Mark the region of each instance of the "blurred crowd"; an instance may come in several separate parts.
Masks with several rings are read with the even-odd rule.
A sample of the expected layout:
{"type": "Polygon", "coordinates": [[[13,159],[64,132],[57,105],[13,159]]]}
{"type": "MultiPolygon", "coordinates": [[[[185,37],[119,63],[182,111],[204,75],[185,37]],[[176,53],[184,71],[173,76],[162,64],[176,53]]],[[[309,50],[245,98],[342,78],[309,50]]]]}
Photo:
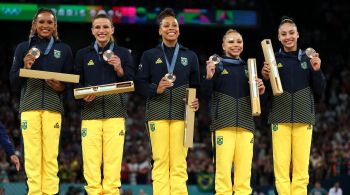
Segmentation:
{"type": "MultiPolygon", "coordinates": [[[[341,6],[346,1],[340,1],[337,5],[325,0],[315,12],[321,13],[319,27],[306,24],[300,27],[300,37],[302,46],[312,45],[320,54],[322,61],[322,69],[327,78],[327,88],[325,96],[317,102],[317,123],[314,128],[310,162],[310,183],[342,175],[350,175],[350,59],[349,36],[350,32],[349,21],[349,6],[341,6]]],[[[145,99],[133,93],[129,95],[128,108],[127,130],[125,139],[124,156],[122,166],[122,184],[151,184],[151,149],[144,122],[145,99]]],[[[64,117],[62,126],[59,159],[59,173],[62,182],[79,183],[83,182],[80,125],[79,105],[75,102],[70,94],[67,98],[64,117]]],[[[189,150],[187,161],[188,162],[189,184],[201,184],[202,175],[212,176],[214,171],[212,160],[211,135],[209,129],[210,119],[208,115],[208,98],[202,97],[200,104],[200,109],[196,118],[195,141],[194,147],[189,150]]],[[[19,103],[18,90],[11,89],[8,80],[8,73],[11,62],[12,54],[15,45],[0,45],[0,64],[9,64],[0,70],[0,120],[4,123],[19,156],[22,157],[21,132],[19,128],[18,107],[19,103]]],[[[266,122],[268,107],[268,102],[262,105],[263,113],[256,121],[257,129],[255,140],[252,179],[253,186],[262,186],[273,185],[273,171],[271,139],[271,133],[266,122]]],[[[24,171],[17,172],[0,147],[0,182],[21,182],[25,181],[24,171]]],[[[196,51],[204,71],[204,64],[210,54],[207,50],[185,43],[185,45],[196,51]]],[[[255,4],[254,0],[245,0],[243,2],[255,4]]],[[[98,4],[93,0],[89,0],[93,4],[98,4]]],[[[231,3],[236,1],[221,1],[231,3]]]]}

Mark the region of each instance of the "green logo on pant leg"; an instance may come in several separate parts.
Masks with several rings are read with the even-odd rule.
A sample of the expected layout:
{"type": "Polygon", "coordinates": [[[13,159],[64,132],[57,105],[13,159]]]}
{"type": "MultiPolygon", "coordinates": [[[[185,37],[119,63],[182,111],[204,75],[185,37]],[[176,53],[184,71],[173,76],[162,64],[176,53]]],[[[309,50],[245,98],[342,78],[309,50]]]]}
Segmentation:
{"type": "Polygon", "coordinates": [[[22,130],[26,130],[27,128],[27,120],[23,120],[21,123],[21,128],[22,130]]]}
{"type": "Polygon", "coordinates": [[[155,130],[155,124],[154,123],[150,123],[150,129],[153,133],[155,130]]]}
{"type": "Polygon", "coordinates": [[[217,145],[222,145],[224,141],[223,138],[223,136],[218,136],[217,139],[217,145]]]}
{"type": "Polygon", "coordinates": [[[84,137],[86,137],[87,133],[87,128],[82,128],[81,132],[81,136],[84,137]]]}
{"type": "Polygon", "coordinates": [[[272,124],[272,131],[277,131],[278,129],[278,124],[272,124]]]}

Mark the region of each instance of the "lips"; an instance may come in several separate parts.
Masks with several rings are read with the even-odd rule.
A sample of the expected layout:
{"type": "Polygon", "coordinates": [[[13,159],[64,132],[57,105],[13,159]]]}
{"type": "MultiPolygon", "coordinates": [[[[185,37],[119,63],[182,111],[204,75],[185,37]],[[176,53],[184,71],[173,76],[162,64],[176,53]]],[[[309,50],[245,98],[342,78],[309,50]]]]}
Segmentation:
{"type": "Polygon", "coordinates": [[[98,34],[98,37],[100,38],[104,38],[108,35],[104,34],[98,34]]]}

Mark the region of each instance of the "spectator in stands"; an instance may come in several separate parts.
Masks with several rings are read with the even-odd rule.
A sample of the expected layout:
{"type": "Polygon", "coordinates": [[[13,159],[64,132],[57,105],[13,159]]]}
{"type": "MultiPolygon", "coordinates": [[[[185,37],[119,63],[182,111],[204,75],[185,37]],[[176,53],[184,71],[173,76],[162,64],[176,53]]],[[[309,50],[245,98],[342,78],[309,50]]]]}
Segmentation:
{"type": "Polygon", "coordinates": [[[316,181],[318,182],[315,182],[314,189],[313,187],[309,194],[310,195],[325,195],[329,194],[327,192],[323,187],[322,189],[320,182],[316,181]]]}
{"type": "Polygon", "coordinates": [[[339,182],[336,182],[332,188],[330,188],[329,193],[329,195],[343,195],[342,188],[341,190],[339,182]]]}
{"type": "Polygon", "coordinates": [[[56,194],[59,190],[58,163],[57,161],[61,128],[62,114],[64,113],[63,104],[63,93],[67,87],[62,82],[52,79],[46,80],[42,80],[31,78],[23,78],[19,77],[19,72],[21,68],[35,70],[42,70],[56,72],[71,73],[73,69],[73,59],[71,49],[68,45],[59,40],[57,28],[57,20],[55,15],[51,9],[40,8],[34,16],[30,32],[29,40],[21,43],[16,48],[10,73],[10,80],[13,88],[21,88],[21,95],[19,111],[21,115],[21,124],[24,146],[24,162],[29,195],[36,194],[56,194]]]}
{"type": "MultiPolygon", "coordinates": [[[[88,95],[83,98],[81,115],[82,119],[81,132],[84,176],[87,183],[85,189],[88,194],[120,194],[119,189],[121,186],[121,168],[123,153],[124,140],[126,131],[125,126],[125,118],[127,117],[125,99],[125,94],[112,94],[103,96],[88,95]],[[103,161],[103,180],[100,170],[103,161]]],[[[110,17],[104,13],[100,13],[93,18],[91,31],[96,40],[92,44],[78,51],[76,55],[76,64],[75,71],[80,77],[80,81],[78,86],[83,87],[100,85],[133,80],[134,74],[134,68],[131,55],[128,49],[118,46],[113,38],[114,28],[113,23],[110,17]],[[113,55],[107,57],[108,52],[113,55]]]]}
{"type": "Polygon", "coordinates": [[[6,130],[3,124],[0,121],[0,145],[4,148],[7,155],[8,156],[10,157],[11,161],[15,166],[17,171],[19,171],[20,167],[20,162],[18,157],[15,153],[14,147],[13,146],[10,141],[9,137],[6,132],[6,130]]]}

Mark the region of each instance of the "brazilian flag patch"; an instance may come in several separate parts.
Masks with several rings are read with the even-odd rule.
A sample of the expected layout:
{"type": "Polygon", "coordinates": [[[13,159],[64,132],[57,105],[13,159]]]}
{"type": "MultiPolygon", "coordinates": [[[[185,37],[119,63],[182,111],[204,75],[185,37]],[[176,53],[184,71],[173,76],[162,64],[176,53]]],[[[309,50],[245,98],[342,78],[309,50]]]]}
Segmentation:
{"type": "Polygon", "coordinates": [[[81,136],[84,137],[86,137],[87,133],[87,128],[82,128],[81,132],[81,136]]]}
{"type": "Polygon", "coordinates": [[[223,136],[218,136],[217,139],[217,145],[222,145],[224,141],[223,138],[223,136]]]}
{"type": "Polygon", "coordinates": [[[154,123],[150,123],[150,129],[153,133],[155,130],[155,124],[154,123]]]}
{"type": "Polygon", "coordinates": [[[273,131],[277,131],[278,129],[278,124],[272,124],[272,129],[273,131]]]}
{"type": "Polygon", "coordinates": [[[214,174],[204,173],[202,173],[197,176],[197,185],[198,183],[197,187],[198,187],[200,191],[205,192],[211,192],[213,189],[214,178],[214,174]]]}
{"type": "Polygon", "coordinates": [[[27,120],[23,120],[21,123],[21,128],[22,130],[26,130],[27,128],[27,120]]]}

